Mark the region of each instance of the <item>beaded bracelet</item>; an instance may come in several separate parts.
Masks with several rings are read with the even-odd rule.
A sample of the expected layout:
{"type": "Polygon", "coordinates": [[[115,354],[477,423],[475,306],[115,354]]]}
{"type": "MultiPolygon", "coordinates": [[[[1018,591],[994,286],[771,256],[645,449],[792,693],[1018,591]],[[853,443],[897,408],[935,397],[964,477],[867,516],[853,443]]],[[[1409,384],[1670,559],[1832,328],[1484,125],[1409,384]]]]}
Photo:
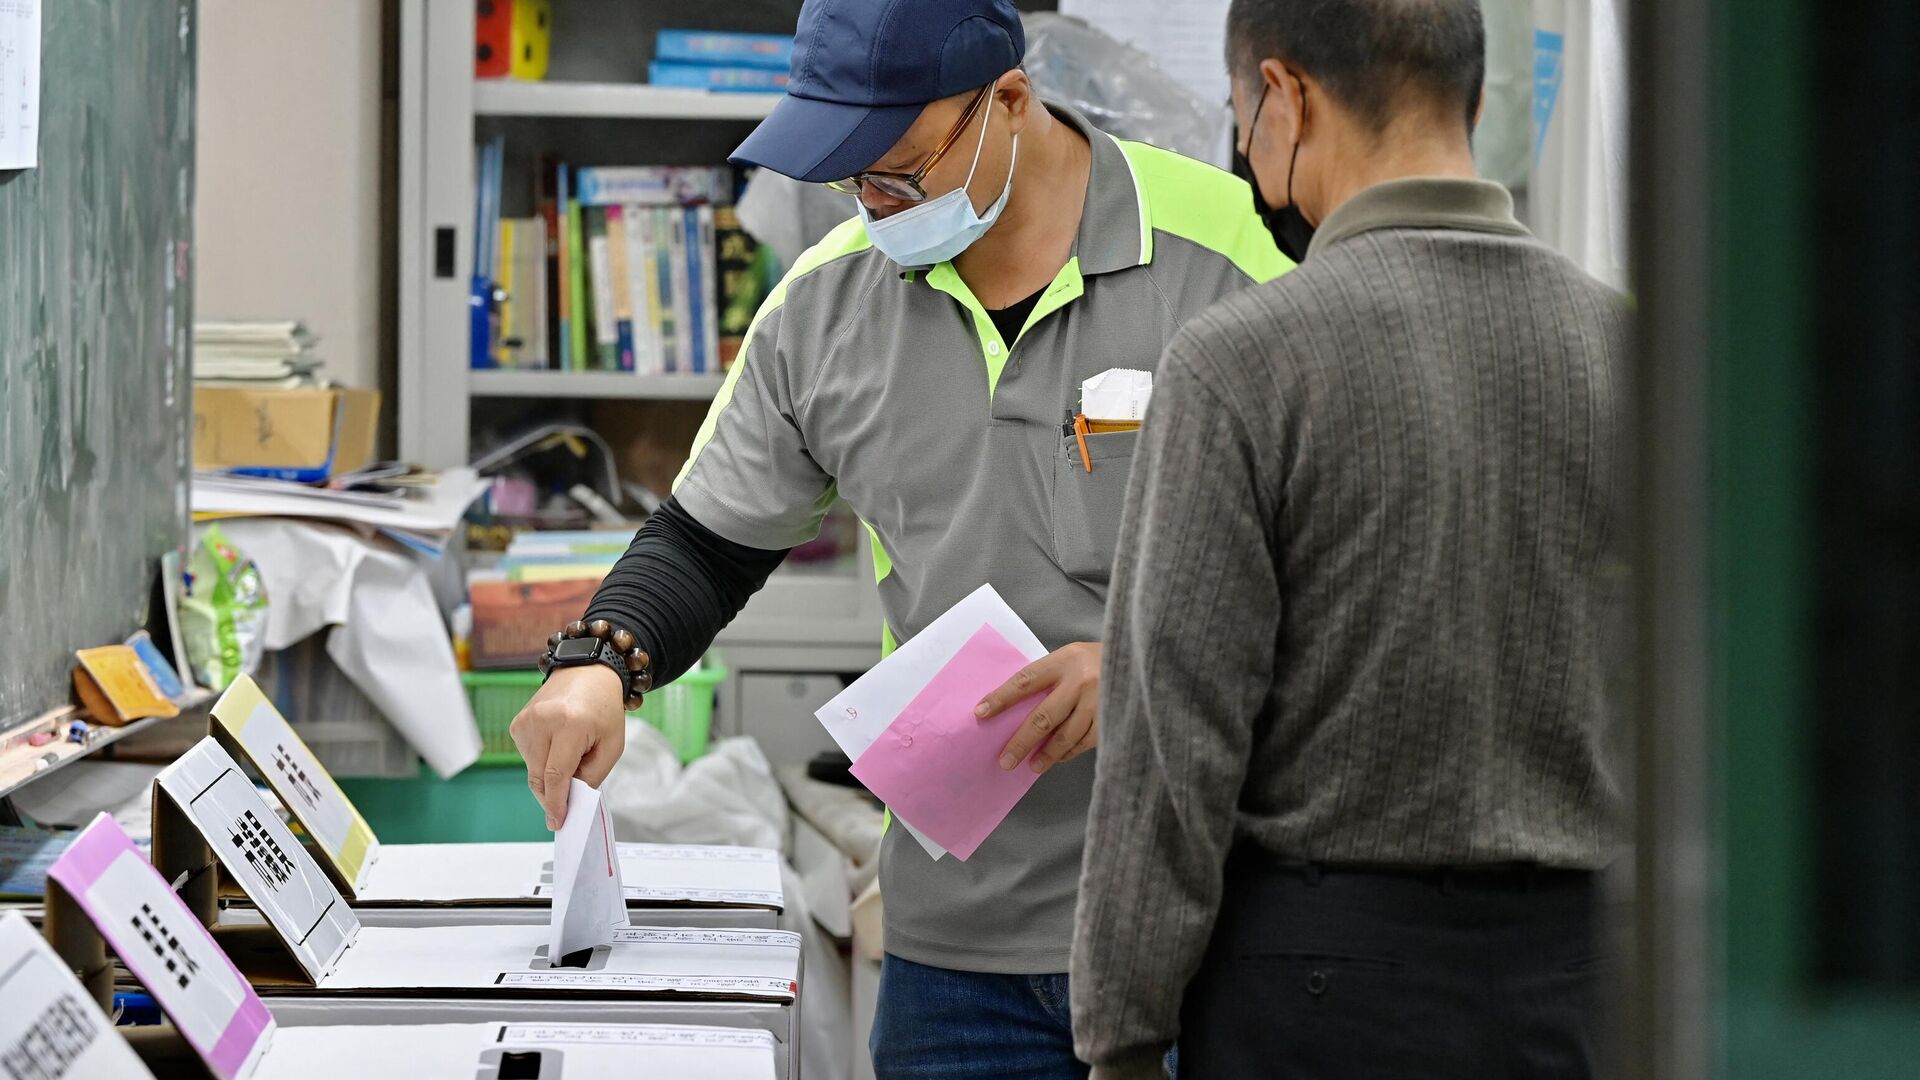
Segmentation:
{"type": "Polygon", "coordinates": [[[544,675],[551,669],[555,650],[562,641],[590,636],[609,643],[622,658],[626,671],[624,680],[626,690],[625,707],[629,712],[640,707],[646,693],[653,688],[649,654],[635,645],[635,639],[628,630],[614,628],[607,620],[595,620],[590,623],[576,620],[549,637],[547,651],[540,662],[540,669],[544,675]]]}

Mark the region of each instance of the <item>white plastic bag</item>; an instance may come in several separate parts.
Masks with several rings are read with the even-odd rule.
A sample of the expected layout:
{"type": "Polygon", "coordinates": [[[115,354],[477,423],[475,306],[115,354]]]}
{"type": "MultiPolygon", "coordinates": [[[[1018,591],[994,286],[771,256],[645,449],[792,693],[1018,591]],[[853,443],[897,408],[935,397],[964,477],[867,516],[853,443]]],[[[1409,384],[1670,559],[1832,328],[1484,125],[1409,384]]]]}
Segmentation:
{"type": "Polygon", "coordinates": [[[785,798],[762,751],[750,738],[720,740],[708,754],[682,768],[666,739],[644,722],[629,718],[625,752],[601,788],[602,797],[614,819],[616,835],[627,841],[690,844],[744,845],[784,851],[788,829],[785,798]]]}

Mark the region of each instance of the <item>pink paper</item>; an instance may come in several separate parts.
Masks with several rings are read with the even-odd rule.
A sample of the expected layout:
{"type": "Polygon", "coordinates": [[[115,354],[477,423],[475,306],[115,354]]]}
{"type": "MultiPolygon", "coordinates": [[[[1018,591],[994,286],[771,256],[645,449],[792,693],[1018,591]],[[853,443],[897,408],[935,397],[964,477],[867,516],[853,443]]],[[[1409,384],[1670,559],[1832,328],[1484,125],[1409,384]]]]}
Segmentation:
{"type": "Polygon", "coordinates": [[[856,761],[851,772],[897,814],[963,862],[970,857],[1039,778],[1026,762],[1009,771],[998,765],[1001,753],[1042,698],[1037,694],[982,722],[973,714],[978,702],[1028,664],[1028,660],[993,627],[981,627],[856,761]]]}

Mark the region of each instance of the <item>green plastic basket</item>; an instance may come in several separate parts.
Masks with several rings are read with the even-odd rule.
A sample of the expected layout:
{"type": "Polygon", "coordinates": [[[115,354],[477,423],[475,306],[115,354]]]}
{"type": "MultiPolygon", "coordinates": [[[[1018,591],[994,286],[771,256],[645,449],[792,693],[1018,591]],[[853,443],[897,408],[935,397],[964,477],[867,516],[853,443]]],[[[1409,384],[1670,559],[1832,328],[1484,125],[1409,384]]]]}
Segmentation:
{"type": "MultiPolygon", "coordinates": [[[[683,765],[703,755],[708,748],[717,689],[730,673],[717,653],[709,653],[697,668],[682,675],[670,685],[647,694],[641,707],[628,715],[649,723],[669,741],[683,765]]],[[[484,766],[519,766],[524,763],[510,735],[510,724],[542,684],[543,678],[538,671],[485,671],[463,673],[462,677],[482,740],[482,752],[476,764],[484,766]]]]}

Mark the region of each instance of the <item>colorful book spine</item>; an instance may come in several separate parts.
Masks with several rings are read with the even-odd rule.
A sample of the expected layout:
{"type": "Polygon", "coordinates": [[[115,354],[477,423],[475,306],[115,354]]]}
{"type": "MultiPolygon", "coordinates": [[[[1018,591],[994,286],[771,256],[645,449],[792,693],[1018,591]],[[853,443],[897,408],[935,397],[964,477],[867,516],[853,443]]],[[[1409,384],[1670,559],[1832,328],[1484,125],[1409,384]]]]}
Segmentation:
{"type": "Polygon", "coordinates": [[[673,29],[660,30],[656,38],[655,60],[679,63],[742,66],[784,71],[790,68],[795,39],[789,35],[759,34],[673,29]]]}
{"type": "Polygon", "coordinates": [[[668,342],[668,315],[662,304],[664,294],[661,273],[659,225],[658,216],[653,208],[647,208],[643,214],[645,231],[643,236],[646,264],[647,297],[651,354],[651,373],[662,374],[667,370],[668,342]]]}
{"type": "Polygon", "coordinates": [[[494,283],[498,299],[492,353],[493,367],[504,368],[513,366],[514,350],[512,343],[517,342],[515,281],[517,221],[505,218],[499,225],[499,248],[494,276],[494,283]]]}
{"type": "Polygon", "coordinates": [[[626,285],[629,305],[628,330],[634,360],[633,371],[642,374],[657,374],[657,354],[654,350],[655,320],[657,313],[650,298],[649,272],[651,257],[646,241],[651,211],[635,203],[622,208],[621,215],[626,246],[626,285]]]}
{"type": "Polygon", "coordinates": [[[615,296],[613,286],[607,215],[604,208],[595,207],[584,210],[588,241],[590,284],[592,291],[590,302],[593,310],[594,352],[597,368],[601,370],[620,370],[615,296]]]}
{"type": "Polygon", "coordinates": [[[702,205],[694,211],[701,287],[698,292],[702,305],[700,371],[709,373],[721,370],[719,358],[719,305],[720,293],[716,262],[716,231],[714,207],[702,205]]]}
{"type": "Polygon", "coordinates": [[[689,64],[655,61],[649,64],[649,82],[656,86],[717,92],[746,93],[780,93],[786,90],[789,80],[789,72],[729,65],[689,64]]]}
{"type": "Polygon", "coordinates": [[[653,244],[657,293],[659,303],[662,349],[662,373],[676,373],[680,371],[678,342],[679,326],[676,318],[678,299],[674,287],[674,264],[671,240],[675,211],[657,206],[652,214],[654,223],[653,244]]]}
{"type": "Polygon", "coordinates": [[[500,181],[504,165],[504,137],[497,136],[485,145],[477,156],[475,224],[473,259],[469,292],[469,336],[468,351],[470,367],[480,369],[493,366],[493,348],[495,335],[494,280],[499,243],[500,181]]]}
{"type": "Polygon", "coordinates": [[[574,361],[572,268],[570,174],[568,166],[563,163],[557,166],[557,182],[554,235],[556,243],[557,345],[557,367],[561,370],[577,370],[574,361]]]}
{"type": "Polygon", "coordinates": [[[571,252],[567,288],[570,294],[572,317],[570,330],[571,350],[571,369],[577,371],[589,370],[593,365],[590,358],[594,355],[589,346],[589,317],[587,280],[587,254],[584,242],[580,202],[571,199],[567,207],[567,243],[571,252]]]}
{"type": "Polygon", "coordinates": [[[537,370],[546,368],[548,355],[547,258],[545,222],[538,216],[519,221],[516,236],[516,309],[515,322],[519,338],[515,359],[519,368],[537,370]]]}
{"type": "Polygon", "coordinates": [[[606,227],[613,310],[617,340],[618,363],[621,370],[630,372],[636,369],[633,320],[632,291],[630,285],[629,248],[624,211],[617,205],[606,209],[606,227]]]}
{"type": "Polygon", "coordinates": [[[560,297],[559,250],[558,215],[554,198],[549,194],[542,199],[539,212],[542,225],[542,260],[540,268],[540,316],[538,322],[541,334],[539,366],[544,369],[560,369],[560,335],[558,331],[558,317],[560,297]]]}
{"type": "Polygon", "coordinates": [[[674,305],[676,369],[680,374],[694,372],[695,344],[698,333],[693,317],[694,308],[692,291],[693,277],[690,273],[688,236],[685,211],[675,209],[666,211],[674,305]]]}
{"type": "Polygon", "coordinates": [[[761,301],[757,260],[754,242],[741,226],[733,207],[718,207],[715,211],[717,283],[720,309],[717,356],[722,371],[729,369],[744,343],[744,338],[761,301]]]}

